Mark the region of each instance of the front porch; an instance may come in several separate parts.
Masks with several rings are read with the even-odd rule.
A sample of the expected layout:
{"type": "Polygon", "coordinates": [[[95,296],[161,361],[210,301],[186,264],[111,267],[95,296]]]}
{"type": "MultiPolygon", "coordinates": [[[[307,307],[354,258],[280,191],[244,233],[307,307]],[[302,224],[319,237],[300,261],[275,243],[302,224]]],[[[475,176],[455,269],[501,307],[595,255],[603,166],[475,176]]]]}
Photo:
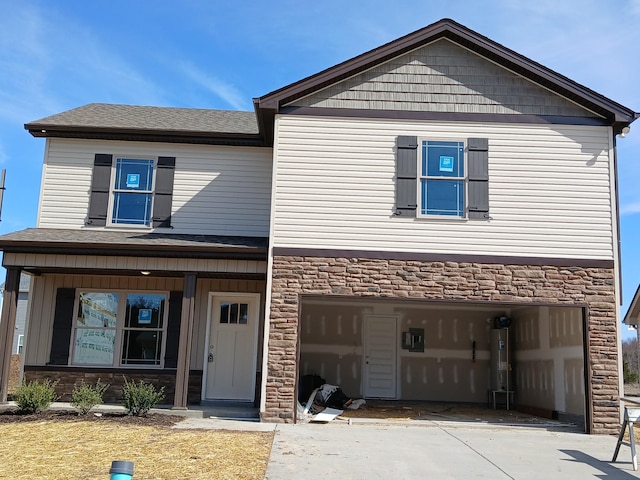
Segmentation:
{"type": "Polygon", "coordinates": [[[25,380],[48,378],[58,382],[57,390],[62,400],[68,400],[74,385],[80,382],[94,383],[98,380],[110,384],[104,401],[119,402],[123,380],[143,380],[165,389],[166,398],[173,411],[190,409],[204,400],[231,399],[219,385],[223,381],[229,355],[244,355],[249,348],[256,357],[241,373],[245,385],[240,401],[259,402],[262,333],[266,275],[266,238],[252,238],[86,231],[58,231],[32,229],[0,238],[7,275],[0,331],[0,403],[7,404],[11,333],[15,320],[16,281],[23,271],[33,276],[27,322],[23,367],[25,380]],[[213,352],[214,338],[223,327],[252,329],[243,345],[224,350],[224,356],[213,352]]]}

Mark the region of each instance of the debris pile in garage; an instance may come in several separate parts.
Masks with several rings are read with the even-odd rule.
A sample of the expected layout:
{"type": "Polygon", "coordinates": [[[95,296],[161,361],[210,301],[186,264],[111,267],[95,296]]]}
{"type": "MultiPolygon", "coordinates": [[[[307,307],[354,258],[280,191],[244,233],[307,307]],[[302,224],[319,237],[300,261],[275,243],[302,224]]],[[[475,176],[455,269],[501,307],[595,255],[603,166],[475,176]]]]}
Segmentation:
{"type": "Polygon", "coordinates": [[[318,375],[303,375],[300,380],[298,395],[298,420],[304,422],[308,421],[313,422],[328,422],[340,417],[343,413],[345,409],[357,409],[365,403],[364,399],[353,400],[346,395],[339,386],[327,384],[325,380],[318,375]]]}

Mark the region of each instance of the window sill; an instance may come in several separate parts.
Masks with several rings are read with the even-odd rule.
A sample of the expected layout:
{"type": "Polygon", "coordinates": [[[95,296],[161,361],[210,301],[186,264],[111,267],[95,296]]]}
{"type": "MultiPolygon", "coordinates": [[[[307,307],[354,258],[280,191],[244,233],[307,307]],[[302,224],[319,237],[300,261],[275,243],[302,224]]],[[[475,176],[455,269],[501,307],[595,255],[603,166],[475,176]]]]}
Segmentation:
{"type": "MultiPolygon", "coordinates": [[[[82,229],[92,230],[97,231],[97,230],[106,231],[119,231],[142,232],[149,232],[155,230],[160,230],[153,227],[140,226],[124,225],[115,225],[99,226],[85,225],[82,229]]],[[[162,228],[162,230],[170,230],[166,228],[162,228]]]]}
{"type": "Polygon", "coordinates": [[[120,229],[141,230],[152,230],[153,226],[140,225],[132,224],[107,224],[104,228],[111,229],[120,229]]]}
{"type": "Polygon", "coordinates": [[[468,222],[470,219],[467,217],[442,216],[434,215],[419,215],[414,218],[414,220],[425,221],[434,222],[432,221],[455,222],[468,222]]]}
{"type": "Polygon", "coordinates": [[[141,366],[129,367],[98,366],[80,365],[25,365],[25,368],[34,371],[45,371],[68,370],[79,370],[89,372],[94,372],[99,373],[107,371],[114,374],[123,373],[140,373],[151,372],[158,373],[175,374],[177,368],[153,367],[143,367],[141,366]]]}
{"type": "Polygon", "coordinates": [[[141,365],[122,365],[118,367],[115,367],[111,365],[67,365],[68,368],[74,368],[102,370],[120,370],[128,372],[134,370],[142,370],[146,371],[153,370],[154,372],[160,370],[164,370],[164,367],[147,365],[149,366],[141,365]]]}

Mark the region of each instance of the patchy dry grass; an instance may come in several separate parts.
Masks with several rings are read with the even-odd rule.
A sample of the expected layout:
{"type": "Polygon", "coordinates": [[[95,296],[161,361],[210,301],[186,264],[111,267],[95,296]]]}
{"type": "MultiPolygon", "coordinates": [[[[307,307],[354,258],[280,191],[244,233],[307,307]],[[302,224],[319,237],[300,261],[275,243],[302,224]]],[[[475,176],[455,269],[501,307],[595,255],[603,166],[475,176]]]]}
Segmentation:
{"type": "Polygon", "coordinates": [[[240,432],[205,430],[179,430],[161,426],[127,425],[116,422],[86,421],[65,421],[37,420],[29,422],[9,422],[0,424],[0,478],[25,479],[89,479],[108,478],[112,460],[124,460],[133,461],[135,465],[135,478],[148,480],[157,479],[263,479],[273,438],[273,432],[240,432]]]}

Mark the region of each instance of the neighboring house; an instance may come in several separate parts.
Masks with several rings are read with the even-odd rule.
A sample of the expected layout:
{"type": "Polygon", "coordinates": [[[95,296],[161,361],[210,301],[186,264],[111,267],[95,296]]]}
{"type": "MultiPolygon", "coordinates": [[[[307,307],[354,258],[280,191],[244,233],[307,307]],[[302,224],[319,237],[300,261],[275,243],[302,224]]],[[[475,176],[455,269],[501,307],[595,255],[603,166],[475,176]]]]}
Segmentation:
{"type": "MultiPolygon", "coordinates": [[[[635,112],[452,21],[444,20],[254,100],[255,113],[92,104],[26,124],[32,136],[47,138],[37,227],[0,237],[10,299],[22,270],[34,274],[25,365],[26,378],[59,378],[61,393],[68,394],[75,380],[100,378],[112,384],[112,396],[123,375],[164,384],[175,409],[206,401],[254,402],[264,421],[295,422],[298,377],[317,373],[352,397],[485,403],[491,391],[515,390],[517,408],[536,413],[582,419],[589,433],[617,433],[620,412],[619,247],[616,177],[616,139],[638,116],[635,112]],[[509,325],[510,336],[496,343],[511,353],[505,361],[491,362],[495,327],[509,325]]],[[[5,305],[2,321],[12,326],[15,313],[5,305]]]]}
{"type": "MultiPolygon", "coordinates": [[[[16,318],[11,351],[12,354],[22,354],[24,349],[25,325],[27,314],[28,303],[30,283],[30,275],[25,274],[21,274],[17,302],[16,318]]],[[[5,283],[0,284],[0,306],[2,303],[2,296],[4,293],[5,287],[5,283]]]]}
{"type": "MultiPolygon", "coordinates": [[[[640,332],[639,326],[640,324],[640,286],[638,286],[630,305],[627,311],[623,320],[624,324],[631,326],[635,328],[637,332],[640,332]]],[[[639,338],[640,337],[640,333],[638,333],[639,338]]]]}

